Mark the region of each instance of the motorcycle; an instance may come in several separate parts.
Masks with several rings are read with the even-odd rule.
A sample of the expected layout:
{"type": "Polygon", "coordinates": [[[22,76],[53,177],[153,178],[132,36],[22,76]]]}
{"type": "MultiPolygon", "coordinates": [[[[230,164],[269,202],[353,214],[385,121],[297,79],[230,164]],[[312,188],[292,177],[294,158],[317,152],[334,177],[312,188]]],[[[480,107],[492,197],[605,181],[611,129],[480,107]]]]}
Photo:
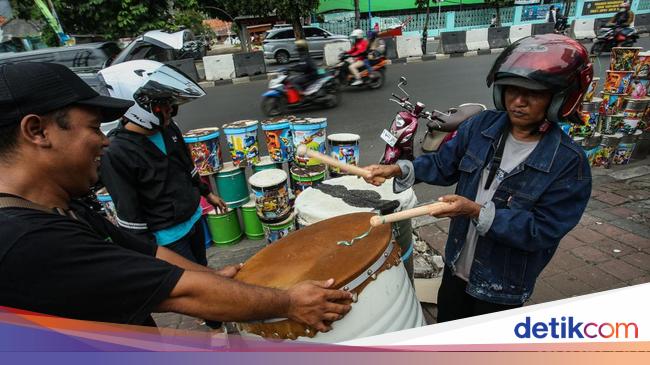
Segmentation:
{"type": "Polygon", "coordinates": [[[568,35],[569,33],[569,29],[568,18],[564,16],[560,15],[559,15],[554,27],[554,32],[557,34],[568,35]]]}
{"type": "Polygon", "coordinates": [[[638,34],[634,28],[627,28],[611,25],[607,25],[599,29],[591,49],[590,54],[598,56],[604,52],[610,52],[613,47],[631,47],[639,38],[638,34]],[[630,30],[629,34],[625,34],[624,30],[630,30]]]}
{"type": "Polygon", "coordinates": [[[287,70],[282,70],[279,75],[269,81],[268,91],[263,94],[262,105],[261,105],[263,113],[268,116],[276,116],[284,114],[290,109],[304,108],[309,106],[318,105],[330,108],[336,107],[340,102],[341,98],[337,80],[331,75],[325,74],[307,86],[305,90],[301,92],[294,86],[287,70]]]}
{"type": "MultiPolygon", "coordinates": [[[[379,89],[384,85],[387,60],[383,55],[375,59],[370,61],[371,68],[369,70],[365,64],[360,71],[361,80],[364,82],[356,87],[367,87],[371,89],[379,89]]],[[[338,80],[341,85],[350,86],[355,79],[349,70],[349,65],[354,62],[354,57],[353,57],[343,52],[339,57],[340,62],[331,68],[335,78],[338,80]]]]}
{"type": "Polygon", "coordinates": [[[422,102],[411,103],[409,94],[401,87],[407,85],[406,77],[401,77],[398,87],[406,96],[401,97],[392,93],[393,99],[388,99],[401,106],[404,110],[397,113],[392,122],[389,130],[384,130],[381,137],[387,144],[379,164],[393,164],[399,159],[414,160],[413,140],[418,128],[419,119],[426,119],[428,130],[422,142],[423,150],[425,145],[429,151],[435,151],[441,146],[445,137],[450,133],[456,130],[461,123],[472,116],[478,114],[486,109],[484,105],[475,103],[462,104],[456,108],[451,109],[446,113],[434,110],[430,112],[425,110],[426,106],[422,102]]]}

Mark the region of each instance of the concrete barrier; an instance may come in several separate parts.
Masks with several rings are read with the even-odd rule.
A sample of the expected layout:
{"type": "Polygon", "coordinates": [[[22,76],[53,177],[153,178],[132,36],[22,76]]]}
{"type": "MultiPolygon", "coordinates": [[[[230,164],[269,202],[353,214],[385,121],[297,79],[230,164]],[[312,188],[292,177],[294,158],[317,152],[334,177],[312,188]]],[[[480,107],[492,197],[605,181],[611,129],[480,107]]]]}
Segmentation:
{"type": "Polygon", "coordinates": [[[607,17],[609,18],[600,18],[594,19],[594,30],[596,33],[597,34],[599,29],[603,27],[604,25],[608,23],[608,22],[611,18],[607,17]]]}
{"type": "Polygon", "coordinates": [[[506,48],[510,44],[509,39],[510,27],[493,27],[488,29],[488,40],[490,49],[501,48],[506,48]]]}
{"type": "Polygon", "coordinates": [[[571,37],[578,40],[583,39],[594,39],[596,35],[595,30],[595,19],[577,19],[573,21],[571,28],[571,37]]]}
{"type": "Polygon", "coordinates": [[[490,49],[490,45],[488,41],[488,28],[484,28],[480,29],[474,29],[466,31],[466,43],[468,51],[486,50],[490,49]]]}
{"type": "Polygon", "coordinates": [[[331,66],[337,64],[339,61],[339,55],[344,52],[350,49],[351,45],[350,41],[339,41],[335,42],[332,42],[325,44],[324,51],[324,61],[327,66],[331,66]]]}
{"type": "Polygon", "coordinates": [[[398,58],[397,50],[396,45],[396,38],[394,37],[385,37],[387,38],[383,38],[386,45],[386,53],[385,51],[386,58],[390,59],[394,59],[398,58]]]}
{"type": "Polygon", "coordinates": [[[522,24],[520,25],[511,26],[510,28],[509,39],[510,43],[513,43],[522,38],[533,35],[532,34],[532,24],[522,24]]]}
{"type": "Polygon", "coordinates": [[[532,35],[534,35],[549,34],[554,33],[554,23],[540,23],[536,24],[533,24],[532,31],[532,35]]]}
{"type": "Polygon", "coordinates": [[[235,78],[235,68],[232,54],[226,54],[224,55],[207,56],[203,57],[203,61],[205,73],[206,80],[211,81],[222,80],[226,80],[230,79],[235,78]]]}
{"type": "Polygon", "coordinates": [[[170,65],[180,70],[190,77],[193,81],[198,82],[199,78],[195,63],[193,58],[187,58],[185,59],[176,60],[168,61],[164,62],[165,64],[170,65]]]}
{"type": "Polygon", "coordinates": [[[264,59],[263,52],[259,51],[257,52],[241,53],[237,53],[233,54],[233,59],[235,67],[235,74],[237,78],[247,76],[252,76],[260,74],[266,73],[266,65],[264,59]]]}
{"type": "Polygon", "coordinates": [[[442,50],[442,53],[448,54],[457,53],[464,53],[468,51],[468,48],[466,42],[466,31],[454,31],[452,32],[442,32],[440,37],[440,41],[439,50],[442,50]]]}
{"type": "Polygon", "coordinates": [[[645,13],[647,14],[637,14],[635,15],[634,26],[637,32],[640,33],[646,33],[650,32],[650,13],[645,13]]]}
{"type": "Polygon", "coordinates": [[[396,44],[397,54],[398,58],[417,57],[422,56],[421,39],[418,35],[404,35],[396,37],[396,44]]]}

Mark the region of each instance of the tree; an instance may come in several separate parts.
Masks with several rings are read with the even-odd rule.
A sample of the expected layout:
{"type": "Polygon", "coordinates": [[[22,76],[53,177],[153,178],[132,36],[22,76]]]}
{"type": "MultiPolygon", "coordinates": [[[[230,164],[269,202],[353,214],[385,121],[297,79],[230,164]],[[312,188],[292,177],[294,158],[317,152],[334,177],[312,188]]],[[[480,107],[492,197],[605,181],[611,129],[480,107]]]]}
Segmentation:
{"type": "Polygon", "coordinates": [[[360,27],[360,7],[359,0],[354,0],[354,4],[355,20],[355,29],[359,29],[360,27]]]}

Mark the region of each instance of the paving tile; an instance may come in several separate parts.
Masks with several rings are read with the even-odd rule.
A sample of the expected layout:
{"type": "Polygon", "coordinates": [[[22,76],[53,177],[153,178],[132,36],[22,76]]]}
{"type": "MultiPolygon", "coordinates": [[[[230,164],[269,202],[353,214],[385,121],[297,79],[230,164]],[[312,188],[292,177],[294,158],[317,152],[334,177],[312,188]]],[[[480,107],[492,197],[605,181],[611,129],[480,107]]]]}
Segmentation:
{"type": "Polygon", "coordinates": [[[593,288],[577,278],[573,275],[566,273],[560,273],[560,274],[544,279],[550,286],[557,290],[564,295],[568,297],[586,294],[593,292],[594,290],[593,288]]]}
{"type": "Polygon", "coordinates": [[[612,259],[612,260],[599,264],[598,268],[616,277],[621,280],[625,281],[629,281],[643,276],[647,274],[647,273],[640,269],[626,262],[619,259],[612,259]]]}
{"type": "Polygon", "coordinates": [[[586,227],[589,227],[601,221],[598,218],[587,213],[584,213],[580,220],[579,224],[586,227]]]}
{"type": "Polygon", "coordinates": [[[638,277],[628,282],[628,285],[633,286],[631,285],[636,285],[650,283],[650,275],[644,275],[646,276],[638,277]]]}
{"type": "Polygon", "coordinates": [[[635,211],[625,207],[621,206],[615,206],[615,207],[603,209],[607,212],[618,216],[624,218],[631,216],[636,213],[635,211]]]}
{"type": "Polygon", "coordinates": [[[610,238],[616,239],[629,232],[609,223],[598,224],[594,225],[591,229],[604,235],[610,238]]]}
{"type": "Polygon", "coordinates": [[[554,256],[549,263],[546,269],[560,271],[564,272],[581,266],[588,265],[585,261],[576,257],[569,251],[558,251],[554,256]]]}
{"type": "Polygon", "coordinates": [[[450,221],[449,219],[446,219],[436,222],[436,226],[443,232],[448,234],[449,230],[450,221]]]}
{"type": "Polygon", "coordinates": [[[632,233],[628,233],[618,238],[619,241],[629,246],[640,250],[650,248],[650,239],[645,237],[640,236],[632,233]]]}
{"type": "Polygon", "coordinates": [[[539,279],[536,283],[530,301],[536,303],[542,303],[557,300],[563,299],[567,298],[567,296],[551,286],[543,279],[539,279]]]}
{"type": "Polygon", "coordinates": [[[644,252],[636,252],[622,257],[620,259],[642,270],[646,271],[646,273],[650,273],[650,255],[644,252]]]}
{"type": "Polygon", "coordinates": [[[611,239],[607,238],[602,240],[601,240],[594,243],[593,246],[598,249],[612,258],[615,258],[630,254],[639,251],[635,248],[618,241],[611,239]]]}
{"type": "Polygon", "coordinates": [[[605,238],[605,236],[597,232],[590,228],[579,227],[574,229],[570,232],[570,235],[585,243],[592,243],[600,240],[605,238]]]}
{"type": "Polygon", "coordinates": [[[619,227],[625,230],[643,237],[650,239],[650,226],[642,224],[637,223],[627,219],[620,218],[616,220],[610,222],[610,223],[619,227]]]}
{"type": "Polygon", "coordinates": [[[568,274],[573,276],[595,289],[600,290],[606,290],[624,286],[626,286],[625,282],[601,270],[595,265],[589,265],[569,271],[568,274]]]}
{"type": "Polygon", "coordinates": [[[581,241],[574,236],[570,234],[569,234],[562,239],[558,247],[558,250],[571,250],[577,247],[579,247],[585,245],[585,243],[581,241]]]}
{"type": "Polygon", "coordinates": [[[591,246],[586,245],[572,249],[571,252],[574,255],[579,259],[582,259],[589,263],[599,263],[604,262],[609,260],[611,258],[607,254],[600,250],[591,246]]]}
{"type": "Polygon", "coordinates": [[[606,222],[610,222],[618,219],[621,218],[617,216],[604,210],[593,210],[588,212],[594,217],[601,223],[606,222]]]}
{"type": "Polygon", "coordinates": [[[595,199],[601,202],[605,203],[609,205],[619,205],[628,202],[630,199],[626,197],[616,194],[616,193],[609,192],[600,195],[594,198],[595,199]]]}

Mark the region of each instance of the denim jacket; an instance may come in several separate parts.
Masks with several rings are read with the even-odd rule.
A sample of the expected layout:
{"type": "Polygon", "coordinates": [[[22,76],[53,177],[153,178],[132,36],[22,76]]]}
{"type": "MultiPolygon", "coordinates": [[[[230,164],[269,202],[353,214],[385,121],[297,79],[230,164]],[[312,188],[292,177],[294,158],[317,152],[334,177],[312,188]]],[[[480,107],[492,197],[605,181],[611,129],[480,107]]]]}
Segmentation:
{"type": "MultiPolygon", "coordinates": [[[[545,134],[525,161],[506,175],[493,196],[494,217],[488,231],[479,236],[466,290],[468,294],[481,300],[502,304],[521,304],[531,296],[537,277],[553,256],[561,239],[577,225],[587,205],[591,191],[591,171],[584,152],[556,124],[545,134]]],[[[502,131],[509,123],[507,112],[487,111],[474,117],[461,125],[457,136],[442,146],[438,153],[422,155],[413,162],[415,180],[437,185],[448,186],[457,183],[456,194],[475,200],[483,170],[491,160],[502,131]]],[[[464,216],[451,219],[448,239],[445,250],[446,264],[454,270],[467,236],[470,218],[464,216]]]]}

